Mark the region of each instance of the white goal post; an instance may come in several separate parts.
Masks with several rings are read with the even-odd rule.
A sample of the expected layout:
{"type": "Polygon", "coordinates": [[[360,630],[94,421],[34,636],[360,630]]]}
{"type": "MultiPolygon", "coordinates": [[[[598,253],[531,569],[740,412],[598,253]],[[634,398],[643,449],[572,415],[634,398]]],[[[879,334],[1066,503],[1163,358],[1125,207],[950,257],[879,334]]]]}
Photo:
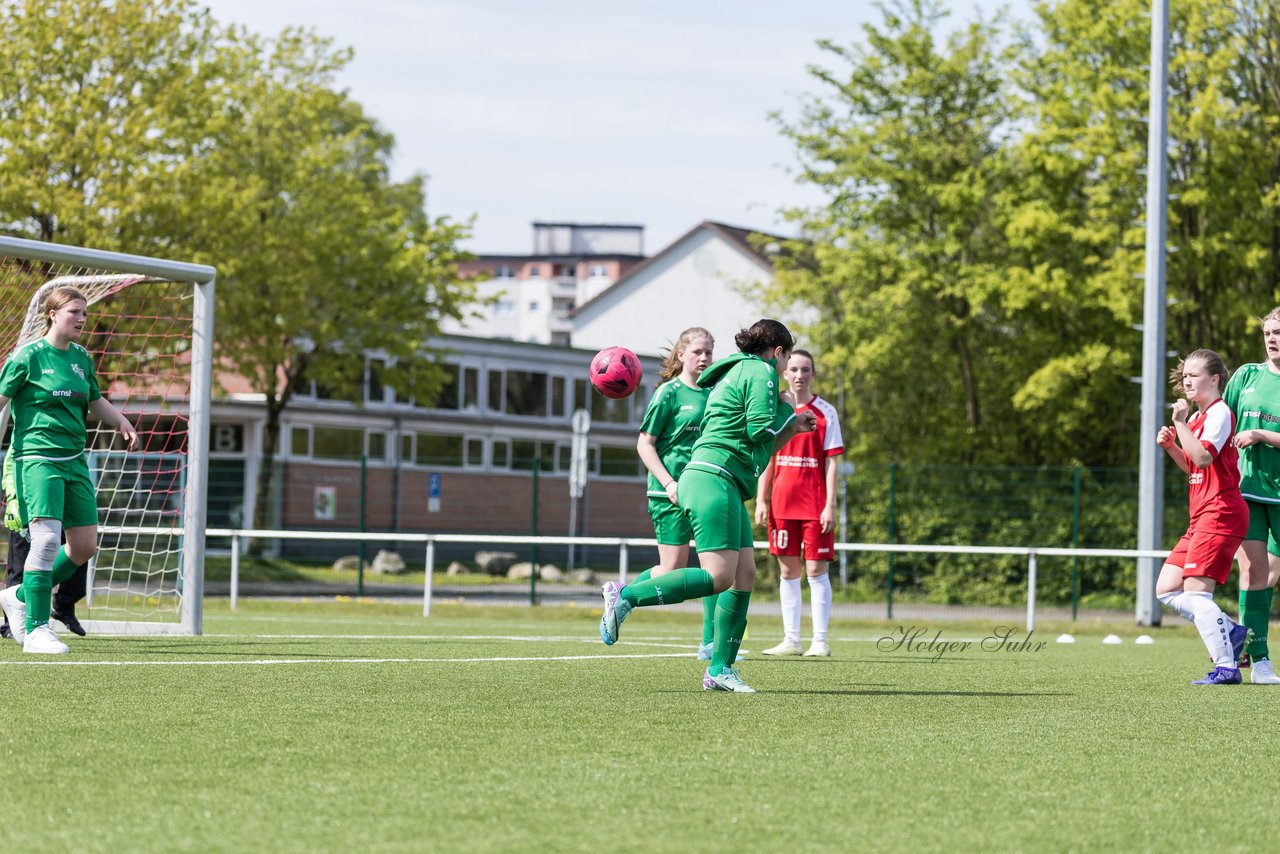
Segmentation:
{"type": "MultiPolygon", "coordinates": [[[[90,417],[87,455],[98,493],[99,551],[89,568],[88,596],[79,613],[88,631],[102,634],[201,635],[212,375],[215,268],[207,266],[0,236],[0,358],[6,359],[19,347],[43,335],[41,303],[46,292],[59,285],[71,285],[84,293],[90,306],[88,322],[80,342],[92,355],[103,395],[130,418],[139,433],[139,449],[127,453],[114,432],[103,430],[90,417]]],[[[0,438],[5,434],[9,412],[0,412],[0,438]]]]}

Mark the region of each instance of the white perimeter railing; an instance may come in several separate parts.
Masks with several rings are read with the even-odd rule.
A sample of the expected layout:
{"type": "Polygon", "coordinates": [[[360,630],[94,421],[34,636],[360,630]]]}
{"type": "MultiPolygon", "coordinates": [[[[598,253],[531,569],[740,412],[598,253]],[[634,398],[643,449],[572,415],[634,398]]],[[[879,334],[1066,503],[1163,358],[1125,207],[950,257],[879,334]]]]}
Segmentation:
{"type": "MultiPolygon", "coordinates": [[[[565,545],[613,546],[619,549],[618,568],[619,582],[625,584],[629,571],[629,548],[633,546],[655,547],[657,539],[643,538],[453,534],[430,534],[219,529],[207,529],[207,536],[231,538],[230,607],[235,609],[238,598],[241,540],[262,539],[341,541],[346,542],[372,541],[422,544],[425,548],[424,568],[423,617],[430,617],[436,543],[477,543],[500,545],[565,545]]],[[[836,552],[1016,555],[1027,557],[1027,587],[1026,630],[1032,631],[1035,625],[1037,557],[1079,557],[1164,558],[1167,551],[1128,549],[1094,549],[1039,547],[1011,547],[850,543],[836,543],[836,552]]],[[[756,549],[768,549],[767,540],[754,543],[756,549]]]]}

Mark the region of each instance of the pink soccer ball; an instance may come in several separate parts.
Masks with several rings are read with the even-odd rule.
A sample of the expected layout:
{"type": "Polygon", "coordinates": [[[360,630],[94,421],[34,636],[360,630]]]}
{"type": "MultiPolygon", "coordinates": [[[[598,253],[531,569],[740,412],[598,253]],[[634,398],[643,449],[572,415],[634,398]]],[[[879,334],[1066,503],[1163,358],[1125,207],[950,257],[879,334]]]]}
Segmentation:
{"type": "Polygon", "coordinates": [[[589,375],[592,385],[603,395],[612,399],[621,399],[633,394],[639,386],[643,375],[642,366],[637,356],[630,350],[624,347],[616,346],[603,349],[592,359],[589,375]]]}

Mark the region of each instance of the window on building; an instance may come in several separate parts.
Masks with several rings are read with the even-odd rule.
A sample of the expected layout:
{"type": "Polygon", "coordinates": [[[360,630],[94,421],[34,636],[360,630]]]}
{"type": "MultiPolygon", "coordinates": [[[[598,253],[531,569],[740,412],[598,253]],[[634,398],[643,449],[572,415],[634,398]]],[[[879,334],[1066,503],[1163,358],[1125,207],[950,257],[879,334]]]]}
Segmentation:
{"type": "MultiPolygon", "coordinates": [[[[536,416],[547,416],[548,377],[547,373],[509,370],[504,372],[504,393],[500,401],[506,404],[495,409],[511,415],[536,416]]],[[[491,384],[490,402],[493,409],[494,397],[491,384]]]]}
{"type": "Polygon", "coordinates": [[[459,383],[459,366],[450,364],[440,365],[443,376],[443,382],[433,401],[426,407],[432,409],[456,411],[460,408],[459,383]]]}
{"type": "Polygon", "coordinates": [[[554,443],[523,439],[511,439],[511,466],[512,470],[528,471],[532,469],[534,458],[538,459],[540,471],[553,471],[556,459],[554,443]]]}
{"type": "Polygon", "coordinates": [[[540,265],[530,265],[528,275],[529,279],[539,279],[542,273],[540,265]]]}
{"type": "Polygon", "coordinates": [[[608,278],[608,267],[603,264],[591,264],[589,267],[589,278],[595,279],[608,278]]]}
{"type": "Polygon", "coordinates": [[[380,431],[374,431],[370,430],[367,436],[367,456],[370,461],[379,462],[385,462],[387,451],[387,433],[380,431]]]}
{"type": "Polygon", "coordinates": [[[639,476],[641,472],[641,464],[634,448],[601,446],[599,450],[600,457],[599,472],[600,476],[611,476],[626,477],[639,476]]]}
{"type": "Polygon", "coordinates": [[[311,431],[309,427],[301,426],[295,426],[290,428],[290,455],[296,457],[309,457],[311,454],[311,431]]]}
{"type": "Polygon", "coordinates": [[[376,359],[369,359],[367,363],[366,378],[366,387],[365,402],[380,404],[385,402],[386,393],[382,377],[385,366],[383,361],[376,359]]]}
{"type": "Polygon", "coordinates": [[[494,272],[494,279],[513,279],[515,275],[514,269],[509,265],[499,265],[494,272]]]}
{"type": "Polygon", "coordinates": [[[530,313],[536,313],[539,309],[539,302],[536,300],[531,300],[528,304],[528,309],[530,313]]]}
{"type": "Polygon", "coordinates": [[[575,407],[587,409],[591,415],[593,421],[608,423],[629,423],[639,420],[643,416],[644,403],[640,402],[639,416],[631,414],[632,401],[644,401],[639,392],[626,399],[616,400],[608,398],[590,389],[586,379],[574,379],[575,407]]]}
{"type": "Polygon", "coordinates": [[[494,317],[509,317],[515,315],[515,303],[513,299],[501,298],[494,304],[494,317]]]}
{"type": "Polygon", "coordinates": [[[312,427],[312,457],[316,459],[339,460],[359,460],[365,453],[365,431],[361,428],[354,428],[320,425],[312,427]]]}
{"type": "Polygon", "coordinates": [[[562,376],[552,376],[551,381],[551,414],[555,417],[563,417],[567,415],[567,405],[566,378],[562,376]]]}
{"type": "Polygon", "coordinates": [[[492,468],[505,469],[510,467],[510,444],[509,440],[495,440],[492,445],[492,464],[492,468]]]}
{"type": "Polygon", "coordinates": [[[464,459],[464,437],[460,435],[453,435],[418,433],[416,437],[416,449],[413,461],[416,465],[427,467],[462,467],[464,459]]]}
{"type": "Polygon", "coordinates": [[[466,441],[466,457],[465,462],[467,467],[473,467],[478,468],[483,466],[483,459],[484,443],[482,439],[468,438],[466,441]]]}

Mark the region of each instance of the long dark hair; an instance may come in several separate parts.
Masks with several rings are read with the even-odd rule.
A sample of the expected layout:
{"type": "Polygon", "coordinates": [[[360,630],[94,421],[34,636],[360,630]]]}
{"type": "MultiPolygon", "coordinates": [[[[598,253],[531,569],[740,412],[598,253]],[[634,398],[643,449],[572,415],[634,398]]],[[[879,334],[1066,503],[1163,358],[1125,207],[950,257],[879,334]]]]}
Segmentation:
{"type": "Polygon", "coordinates": [[[740,352],[757,355],[771,351],[777,347],[781,347],[789,353],[795,345],[795,339],[784,324],[774,319],[761,319],[747,329],[740,330],[735,337],[735,343],[740,352]]]}

